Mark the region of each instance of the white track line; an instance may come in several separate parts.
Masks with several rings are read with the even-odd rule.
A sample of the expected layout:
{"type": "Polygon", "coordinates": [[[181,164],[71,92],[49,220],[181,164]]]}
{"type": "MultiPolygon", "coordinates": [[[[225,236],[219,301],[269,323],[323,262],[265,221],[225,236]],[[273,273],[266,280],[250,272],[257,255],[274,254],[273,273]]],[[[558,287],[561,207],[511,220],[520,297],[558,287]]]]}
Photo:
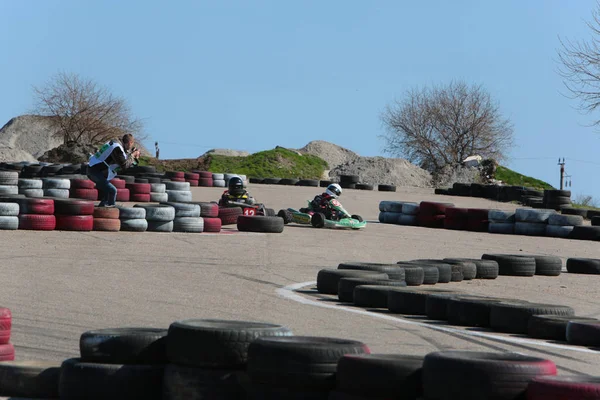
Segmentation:
{"type": "Polygon", "coordinates": [[[346,307],[312,300],[294,292],[300,288],[316,284],[316,281],[309,281],[290,285],[277,289],[276,292],[281,297],[303,304],[353,313],[361,315],[409,325],[415,325],[443,332],[471,336],[486,338],[502,341],[509,343],[524,344],[529,344],[537,346],[599,355],[600,352],[586,348],[566,345],[555,344],[542,341],[494,335],[489,333],[463,330],[414,321],[384,314],[375,313],[364,310],[346,307]]]}

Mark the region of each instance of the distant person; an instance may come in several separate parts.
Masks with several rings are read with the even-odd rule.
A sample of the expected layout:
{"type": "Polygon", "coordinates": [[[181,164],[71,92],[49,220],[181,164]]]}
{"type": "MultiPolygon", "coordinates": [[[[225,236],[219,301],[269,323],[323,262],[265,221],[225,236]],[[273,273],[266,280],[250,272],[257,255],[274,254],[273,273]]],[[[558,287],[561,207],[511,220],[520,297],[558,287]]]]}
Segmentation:
{"type": "Polygon", "coordinates": [[[140,155],[140,151],[135,148],[133,135],[129,134],[125,134],[122,138],[120,144],[118,141],[112,140],[103,145],[95,154],[90,157],[87,169],[87,175],[90,180],[94,181],[99,192],[99,196],[100,200],[99,207],[115,207],[116,201],[117,190],[110,182],[120,171],[128,168],[136,163],[140,155]]]}

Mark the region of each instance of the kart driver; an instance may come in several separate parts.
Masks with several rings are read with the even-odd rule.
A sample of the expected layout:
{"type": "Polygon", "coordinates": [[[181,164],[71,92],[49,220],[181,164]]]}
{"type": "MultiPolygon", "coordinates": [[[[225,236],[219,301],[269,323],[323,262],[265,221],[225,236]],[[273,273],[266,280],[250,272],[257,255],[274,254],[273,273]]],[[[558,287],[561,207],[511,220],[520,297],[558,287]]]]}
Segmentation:
{"type": "Polygon", "coordinates": [[[331,206],[343,208],[337,199],[342,195],[342,187],[338,183],[333,183],[327,187],[324,193],[316,196],[311,202],[308,208],[309,211],[318,212],[325,214],[326,219],[334,220],[334,219],[338,220],[344,218],[351,217],[350,215],[342,211],[334,210],[331,206]]]}
{"type": "Polygon", "coordinates": [[[218,204],[222,207],[226,207],[246,204],[250,205],[254,205],[256,202],[254,198],[244,189],[242,179],[236,176],[229,179],[228,186],[228,190],[224,191],[218,204]]]}

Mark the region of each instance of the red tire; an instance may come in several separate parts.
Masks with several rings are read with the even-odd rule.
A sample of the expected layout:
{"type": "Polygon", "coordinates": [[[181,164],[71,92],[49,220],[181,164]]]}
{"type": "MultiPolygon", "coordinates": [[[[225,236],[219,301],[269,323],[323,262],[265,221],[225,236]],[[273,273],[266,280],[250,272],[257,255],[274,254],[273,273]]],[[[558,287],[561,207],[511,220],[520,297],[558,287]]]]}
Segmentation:
{"type": "Polygon", "coordinates": [[[92,201],[84,200],[62,199],[56,199],[54,202],[54,207],[55,215],[93,215],[94,211],[94,204],[92,201]]]}
{"type": "Polygon", "coordinates": [[[191,188],[192,187],[196,187],[199,186],[199,181],[197,180],[186,180],[186,182],[190,183],[191,188]]]}
{"type": "Polygon", "coordinates": [[[587,376],[546,376],[533,379],[529,384],[526,392],[527,400],[562,400],[567,399],[590,400],[599,398],[600,390],[600,378],[587,376]]]}
{"type": "Polygon", "coordinates": [[[117,193],[116,200],[118,201],[125,202],[130,201],[130,193],[129,189],[125,189],[117,189],[117,193]]]}
{"type": "Polygon", "coordinates": [[[151,185],[147,183],[129,183],[125,185],[127,186],[125,187],[129,189],[131,195],[138,194],[150,194],[151,190],[151,185]]]}
{"type": "Polygon", "coordinates": [[[433,202],[421,201],[419,208],[419,213],[429,215],[444,215],[446,208],[450,207],[454,207],[454,204],[450,203],[445,203],[433,202]]]}
{"type": "Polygon", "coordinates": [[[37,230],[50,231],[56,229],[56,217],[53,215],[24,214],[23,214],[19,215],[19,229],[26,230],[37,230]]]}
{"type": "Polygon", "coordinates": [[[221,219],[222,225],[230,225],[237,224],[237,220],[240,215],[242,215],[242,209],[239,207],[219,207],[219,218],[221,219]]]}
{"type": "Polygon", "coordinates": [[[56,215],[56,230],[73,231],[93,231],[94,221],[93,215],[56,215]]]}
{"type": "Polygon", "coordinates": [[[444,228],[444,223],[445,215],[429,215],[417,214],[417,222],[419,226],[431,228],[444,228]]]}
{"type": "Polygon", "coordinates": [[[212,187],[213,185],[213,179],[211,178],[200,178],[198,182],[198,186],[205,187],[212,187]]]}
{"type": "Polygon", "coordinates": [[[73,198],[78,198],[82,199],[93,200],[94,201],[98,199],[98,190],[96,189],[71,189],[70,192],[70,197],[73,198]]]}
{"type": "Polygon", "coordinates": [[[118,189],[125,189],[126,187],[126,182],[123,180],[118,178],[115,178],[109,182],[118,189]]]}
{"type": "Polygon", "coordinates": [[[4,344],[0,345],[0,361],[14,361],[15,357],[15,350],[13,345],[9,343],[8,344],[4,344]]]}
{"type": "Polygon", "coordinates": [[[201,217],[207,217],[218,218],[219,216],[219,208],[218,204],[214,203],[207,203],[202,202],[198,203],[199,204],[201,209],[201,217]]]}
{"type": "Polygon", "coordinates": [[[485,209],[469,208],[468,211],[468,218],[470,219],[482,221],[486,221],[488,220],[488,216],[489,210],[485,209]]]}
{"type": "Polygon", "coordinates": [[[477,232],[488,232],[489,224],[487,220],[482,221],[480,220],[469,219],[466,224],[466,228],[468,231],[477,232]]]}
{"type": "Polygon", "coordinates": [[[70,182],[71,180],[70,188],[73,189],[93,189],[95,188],[95,184],[92,180],[86,179],[71,179],[70,182]]]}
{"type": "Polygon", "coordinates": [[[151,200],[151,195],[149,194],[142,194],[136,193],[138,194],[131,194],[130,197],[130,201],[135,202],[150,202],[151,200]]]}
{"type": "Polygon", "coordinates": [[[447,207],[445,210],[445,214],[447,218],[455,220],[456,219],[467,219],[469,214],[468,213],[468,209],[464,208],[451,207],[447,207]]]}
{"type": "Polygon", "coordinates": [[[443,219],[444,229],[459,230],[467,230],[467,220],[465,219],[453,219],[446,216],[447,217],[443,219]]]}
{"type": "Polygon", "coordinates": [[[0,344],[5,344],[9,343],[10,339],[12,323],[12,315],[10,309],[6,308],[0,308],[0,344]]]}
{"type": "Polygon", "coordinates": [[[120,214],[120,210],[118,208],[96,207],[94,209],[93,217],[95,218],[110,219],[119,219],[120,214]]]}
{"type": "Polygon", "coordinates": [[[170,180],[170,181],[177,182],[185,182],[185,178],[182,177],[182,178],[171,177],[170,180]]]}
{"type": "Polygon", "coordinates": [[[185,179],[185,173],[181,171],[169,171],[165,174],[172,180],[177,179],[185,179]]]}
{"type": "Polygon", "coordinates": [[[19,198],[14,200],[20,205],[20,214],[26,214],[49,215],[53,215],[55,210],[54,207],[54,199],[28,198],[19,198]]]}
{"type": "Polygon", "coordinates": [[[119,219],[97,218],[93,218],[93,231],[109,231],[113,232],[120,231],[121,223],[119,219]]]}
{"type": "Polygon", "coordinates": [[[205,216],[204,221],[204,232],[221,232],[222,222],[220,218],[212,218],[210,217],[206,218],[205,216]]]}
{"type": "Polygon", "coordinates": [[[213,173],[208,171],[200,171],[198,172],[199,176],[199,179],[211,179],[211,181],[213,177],[213,173]]]}
{"type": "Polygon", "coordinates": [[[189,172],[191,173],[184,173],[184,178],[189,181],[190,180],[199,180],[200,176],[198,173],[193,173],[189,172]]]}

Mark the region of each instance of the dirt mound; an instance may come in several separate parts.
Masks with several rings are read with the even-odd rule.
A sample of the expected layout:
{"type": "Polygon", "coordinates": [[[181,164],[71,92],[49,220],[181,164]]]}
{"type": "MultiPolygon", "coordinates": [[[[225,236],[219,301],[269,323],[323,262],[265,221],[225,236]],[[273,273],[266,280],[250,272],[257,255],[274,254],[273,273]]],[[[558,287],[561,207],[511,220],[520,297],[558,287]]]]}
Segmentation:
{"type": "Polygon", "coordinates": [[[230,149],[212,149],[208,151],[202,156],[211,155],[220,155],[227,156],[244,157],[249,156],[247,155],[251,154],[245,151],[241,151],[230,149]]]}
{"type": "Polygon", "coordinates": [[[310,154],[318,157],[326,161],[331,169],[348,162],[357,159],[359,155],[349,150],[329,142],[318,140],[312,141],[302,148],[297,150],[301,153],[310,154]]]}
{"type": "Polygon", "coordinates": [[[334,168],[329,172],[329,176],[335,180],[339,179],[339,175],[359,175],[361,183],[380,184],[390,184],[400,186],[408,186],[424,188],[432,187],[432,178],[430,173],[412,164],[405,159],[377,157],[359,157],[334,168]]]}
{"type": "Polygon", "coordinates": [[[39,161],[58,163],[84,163],[88,161],[90,157],[97,149],[97,148],[91,145],[87,145],[78,143],[71,142],[66,144],[63,144],[44,153],[39,159],[39,161]]]}
{"type": "Polygon", "coordinates": [[[62,144],[62,138],[54,136],[58,129],[52,117],[48,117],[32,115],[24,115],[13,118],[0,129],[0,161],[12,162],[27,161],[34,162],[47,151],[62,144]]]}

